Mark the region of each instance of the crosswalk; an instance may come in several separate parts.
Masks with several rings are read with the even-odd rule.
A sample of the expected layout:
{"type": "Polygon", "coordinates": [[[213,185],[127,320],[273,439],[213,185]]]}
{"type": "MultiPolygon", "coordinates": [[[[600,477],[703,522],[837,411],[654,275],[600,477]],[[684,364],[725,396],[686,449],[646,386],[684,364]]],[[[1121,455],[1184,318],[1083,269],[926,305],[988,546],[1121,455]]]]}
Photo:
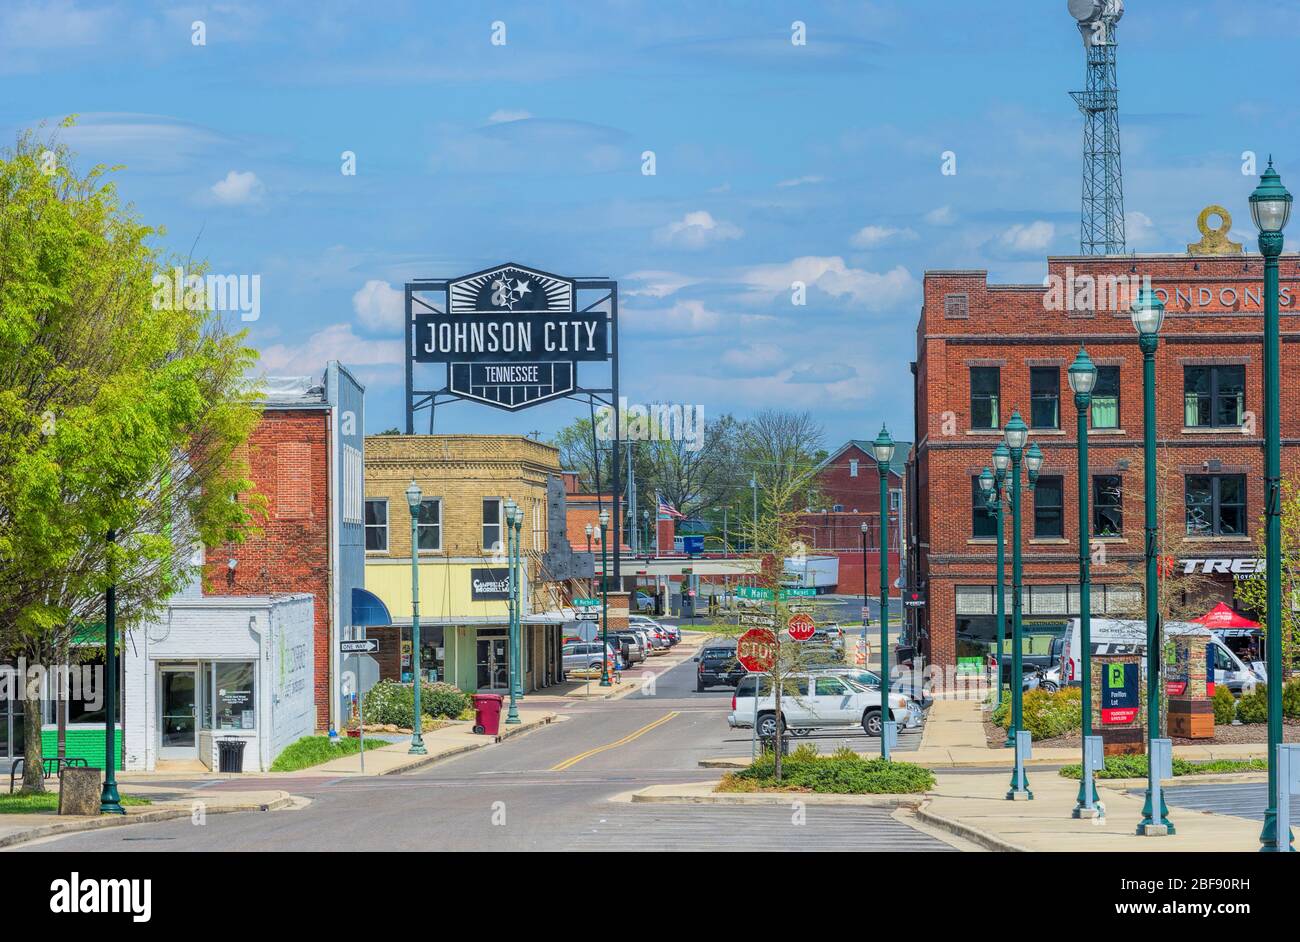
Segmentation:
{"type": "MultiPolygon", "coordinates": [[[[1232,815],[1262,822],[1267,806],[1267,784],[1260,783],[1189,785],[1163,789],[1165,800],[1171,809],[1181,808],[1193,811],[1232,815]]],[[[1292,820],[1300,820],[1300,796],[1291,799],[1292,820]]],[[[1130,794],[1143,795],[1144,789],[1135,789],[1130,794]]]]}
{"type": "Polygon", "coordinates": [[[797,794],[788,805],[760,806],[731,806],[613,805],[593,815],[583,832],[572,836],[566,847],[571,850],[673,851],[950,851],[954,848],[893,818],[891,809],[865,807],[849,808],[812,805],[796,807],[797,794]]]}

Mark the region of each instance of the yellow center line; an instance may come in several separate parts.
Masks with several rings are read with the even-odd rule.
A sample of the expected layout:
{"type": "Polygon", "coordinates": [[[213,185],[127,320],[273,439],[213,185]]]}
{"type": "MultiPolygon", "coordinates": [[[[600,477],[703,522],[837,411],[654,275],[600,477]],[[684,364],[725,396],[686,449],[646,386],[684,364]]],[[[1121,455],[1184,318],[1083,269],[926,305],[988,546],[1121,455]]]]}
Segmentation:
{"type": "Polygon", "coordinates": [[[548,770],[554,772],[565,771],[585,759],[600,753],[626,744],[662,725],[679,715],[679,711],[671,711],[664,716],[638,729],[619,740],[592,749],[567,759],[548,770]]]}

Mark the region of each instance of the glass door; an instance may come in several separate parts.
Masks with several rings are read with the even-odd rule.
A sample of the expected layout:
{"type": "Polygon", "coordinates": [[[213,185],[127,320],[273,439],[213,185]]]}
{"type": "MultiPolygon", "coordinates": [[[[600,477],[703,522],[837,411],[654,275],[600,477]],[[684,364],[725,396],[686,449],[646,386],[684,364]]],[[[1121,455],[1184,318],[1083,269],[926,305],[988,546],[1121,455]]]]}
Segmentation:
{"type": "Polygon", "coordinates": [[[10,720],[9,703],[7,699],[0,698],[0,759],[6,759],[10,757],[10,747],[11,739],[9,729],[10,720]]]}
{"type": "Polygon", "coordinates": [[[198,759],[197,718],[198,671],[193,668],[160,668],[159,708],[160,712],[159,735],[159,758],[164,760],[181,759],[198,759]]]}
{"type": "Polygon", "coordinates": [[[508,689],[508,665],[507,642],[505,637],[488,637],[477,639],[477,689],[493,691],[508,689]]]}

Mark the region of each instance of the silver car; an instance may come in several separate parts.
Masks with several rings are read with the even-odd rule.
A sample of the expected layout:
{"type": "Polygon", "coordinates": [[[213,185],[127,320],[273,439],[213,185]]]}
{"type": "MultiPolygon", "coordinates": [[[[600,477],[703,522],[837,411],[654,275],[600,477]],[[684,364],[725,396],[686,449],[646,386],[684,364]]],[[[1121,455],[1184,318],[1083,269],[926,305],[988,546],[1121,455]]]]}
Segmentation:
{"type": "Polygon", "coordinates": [[[562,649],[562,664],[564,670],[578,670],[589,669],[600,670],[602,666],[602,649],[609,660],[613,661],[613,653],[608,646],[598,643],[582,642],[574,644],[565,645],[562,649]]]}

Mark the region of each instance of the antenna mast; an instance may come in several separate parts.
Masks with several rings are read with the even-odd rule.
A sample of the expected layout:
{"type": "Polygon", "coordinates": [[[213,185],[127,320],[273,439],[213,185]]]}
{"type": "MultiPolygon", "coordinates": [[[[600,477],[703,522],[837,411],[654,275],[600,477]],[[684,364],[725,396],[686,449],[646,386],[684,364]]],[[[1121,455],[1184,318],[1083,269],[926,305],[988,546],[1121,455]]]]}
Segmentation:
{"type": "Polygon", "coordinates": [[[1124,12],[1123,0],[1068,0],[1069,13],[1076,19],[1086,51],[1087,89],[1070,93],[1084,117],[1081,238],[1081,255],[1124,254],[1126,250],[1116,68],[1117,24],[1124,12]]]}

